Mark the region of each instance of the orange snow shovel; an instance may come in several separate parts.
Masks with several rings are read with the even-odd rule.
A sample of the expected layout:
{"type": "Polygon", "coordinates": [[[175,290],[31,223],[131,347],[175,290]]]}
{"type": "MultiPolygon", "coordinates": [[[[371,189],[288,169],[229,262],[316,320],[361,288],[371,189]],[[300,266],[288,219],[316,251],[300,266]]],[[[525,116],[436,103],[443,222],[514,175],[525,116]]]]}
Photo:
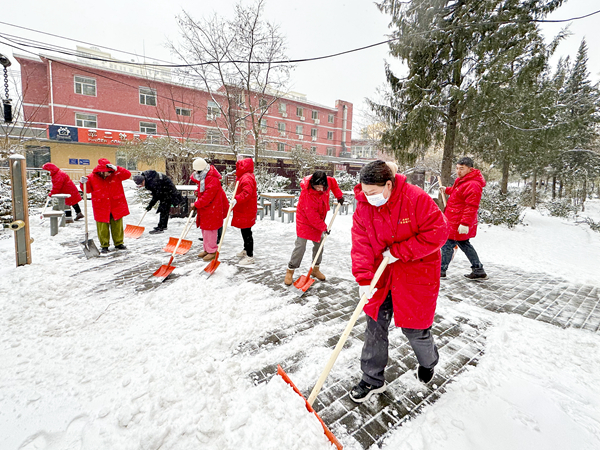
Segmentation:
{"type": "MultiPolygon", "coordinates": [[[[312,405],[321,389],[346,341],[361,312],[368,301],[366,292],[361,298],[354,311],[332,354],[329,359],[326,366],[310,394],[308,400],[305,399],[307,409],[315,414],[321,423],[325,433],[331,442],[340,450],[343,449],[341,445],[333,435],[324,423],[312,408],[312,405]]],[[[385,257],[380,264],[371,282],[368,293],[372,292],[389,262],[389,258],[385,257]]],[[[302,396],[282,368],[278,366],[278,373],[298,394],[302,396]]]]}
{"type": "Polygon", "coordinates": [[[180,243],[177,238],[170,237],[168,243],[163,249],[163,251],[170,253],[174,251],[178,254],[186,254],[191,248],[192,244],[192,240],[186,240],[185,238],[193,225],[193,222],[186,227],[184,229],[183,239],[180,238],[180,243]]]}
{"type": "Polygon", "coordinates": [[[175,268],[171,264],[177,251],[177,249],[183,238],[188,229],[188,225],[192,217],[194,210],[192,209],[189,215],[181,235],[178,242],[173,251],[169,261],[167,265],[163,265],[152,275],[158,278],[162,278],[161,282],[163,282],[172,272],[175,268]]]}
{"type": "Polygon", "coordinates": [[[145,227],[141,227],[140,225],[148,211],[145,211],[137,226],[131,225],[130,224],[126,225],[126,227],[124,231],[124,236],[129,238],[138,239],[143,233],[145,229],[145,227]]]}
{"type": "Polygon", "coordinates": [[[239,183],[237,180],[234,190],[232,200],[230,203],[227,215],[224,222],[223,231],[221,237],[215,257],[206,267],[204,270],[208,275],[209,278],[218,267],[221,264],[218,260],[222,244],[224,239],[228,224],[230,215],[233,208],[233,200],[235,197],[239,183]]]}
{"type": "MultiPolygon", "coordinates": [[[[311,274],[318,260],[323,248],[325,242],[329,234],[326,232],[322,239],[317,253],[309,270],[307,275],[303,275],[299,277],[293,285],[299,290],[299,296],[301,297],[310,287],[314,283],[315,279],[311,278],[311,274]]],[[[334,221],[339,211],[341,205],[338,203],[333,216],[330,221],[327,231],[330,232],[334,221]]]]}

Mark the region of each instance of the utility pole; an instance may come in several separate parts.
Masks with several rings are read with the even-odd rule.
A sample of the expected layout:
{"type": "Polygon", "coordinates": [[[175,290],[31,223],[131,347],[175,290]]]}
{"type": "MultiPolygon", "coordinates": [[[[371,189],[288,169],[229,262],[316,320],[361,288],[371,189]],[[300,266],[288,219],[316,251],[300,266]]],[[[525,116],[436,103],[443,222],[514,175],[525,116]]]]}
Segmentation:
{"type": "Polygon", "coordinates": [[[12,202],[13,222],[10,227],[14,230],[15,243],[16,265],[19,266],[27,264],[31,264],[31,242],[29,224],[28,199],[26,172],[26,161],[24,156],[16,154],[9,156],[10,171],[12,191],[12,202]]]}

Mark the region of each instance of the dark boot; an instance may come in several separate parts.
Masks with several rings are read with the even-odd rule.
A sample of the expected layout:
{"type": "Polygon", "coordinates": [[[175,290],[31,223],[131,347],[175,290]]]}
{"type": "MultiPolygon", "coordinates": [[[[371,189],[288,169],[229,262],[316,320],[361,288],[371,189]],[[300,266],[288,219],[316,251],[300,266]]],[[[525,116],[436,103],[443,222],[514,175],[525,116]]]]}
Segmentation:
{"type": "Polygon", "coordinates": [[[479,279],[484,280],[482,279],[487,279],[487,274],[484,272],[477,273],[474,271],[469,274],[466,274],[464,275],[466,278],[474,280],[479,279]]]}
{"type": "Polygon", "coordinates": [[[432,368],[426,368],[422,366],[419,366],[417,372],[417,376],[420,381],[424,383],[428,383],[433,377],[434,373],[434,369],[432,368]]]}

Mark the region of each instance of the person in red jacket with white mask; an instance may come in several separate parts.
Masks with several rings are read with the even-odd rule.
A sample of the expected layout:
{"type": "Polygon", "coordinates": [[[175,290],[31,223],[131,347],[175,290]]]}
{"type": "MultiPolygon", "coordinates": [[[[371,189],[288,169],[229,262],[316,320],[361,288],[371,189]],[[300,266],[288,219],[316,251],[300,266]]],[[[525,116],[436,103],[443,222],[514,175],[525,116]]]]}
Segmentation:
{"type": "Polygon", "coordinates": [[[444,212],[450,224],[451,230],[448,240],[442,249],[441,278],[446,277],[446,272],[453,256],[454,247],[457,246],[465,253],[471,264],[472,273],[463,275],[470,279],[486,279],[487,275],[475,249],[470,242],[470,238],[475,237],[477,230],[478,221],[477,216],[483,188],[486,183],[480,171],[474,168],[473,160],[468,157],[463,157],[458,160],[456,167],[457,177],[452,187],[439,186],[448,196],[447,205],[444,212]]]}
{"type": "MultiPolygon", "coordinates": [[[[292,285],[294,270],[300,267],[306,248],[307,241],[313,241],[312,257],[314,261],[324,234],[327,232],[326,215],[329,210],[329,195],[331,191],[341,205],[344,201],[343,194],[339,187],[336,179],[328,176],[322,171],[316,171],[313,175],[307,176],[301,181],[301,192],[296,213],[296,225],[297,237],[288,267],[284,281],[286,285],[292,285]]],[[[322,281],[326,279],[325,275],[319,270],[323,255],[322,251],[312,272],[312,276],[322,281]]]]}
{"type": "MultiPolygon", "coordinates": [[[[78,204],[82,199],[82,198],[77,188],[68,175],[68,174],[61,170],[54,164],[50,163],[45,163],[42,168],[50,172],[52,183],[52,189],[48,195],[50,197],[55,194],[68,194],[71,196],[65,199],[65,204],[68,206],[72,206],[76,213],[75,221],[79,220],[84,217],[78,204]]],[[[66,212],[67,222],[73,222],[70,208],[66,212]]]]}
{"type": "Polygon", "coordinates": [[[253,254],[254,246],[252,231],[252,226],[256,223],[257,207],[257,186],[254,171],[254,162],[252,158],[239,159],[236,163],[236,178],[239,183],[235,197],[233,201],[233,216],[231,225],[241,229],[244,245],[244,249],[236,255],[241,258],[238,264],[243,265],[251,265],[255,262],[253,254]]]}
{"type": "Polygon", "coordinates": [[[362,379],[349,394],[352,400],[359,403],[366,401],[374,394],[383,392],[386,388],[384,373],[388,360],[388,330],[393,314],[396,327],[401,327],[415,353],[419,364],[417,375],[422,382],[427,383],[432,379],[439,356],[431,333],[440,283],[440,249],[446,241],[449,232],[447,221],[438,207],[428,194],[418,187],[407,183],[405,175],[395,174],[384,161],[373,161],[362,168],[360,175],[360,183],[354,189],[357,207],[353,216],[351,257],[353,274],[359,285],[359,296],[369,292],[369,286],[384,256],[389,258],[389,262],[364,308],[367,318],[364,343],[361,358],[362,379]]]}
{"type": "Polygon", "coordinates": [[[209,164],[202,158],[196,158],[193,163],[194,172],[191,176],[191,180],[198,185],[197,193],[197,201],[191,206],[197,210],[196,223],[197,227],[202,231],[204,250],[197,255],[205,261],[210,261],[215,258],[218,247],[218,231],[223,225],[224,219],[227,215],[229,204],[227,197],[222,187],[221,182],[222,177],[215,167],[209,164]]]}
{"type": "Polygon", "coordinates": [[[87,193],[91,194],[94,217],[96,223],[98,236],[101,246],[100,253],[108,253],[111,235],[116,250],[127,250],[124,244],[123,217],[129,214],[128,206],[123,187],[122,182],[131,177],[131,172],[125,168],[111,164],[108,159],[101,158],[91,174],[87,177],[81,177],[81,185],[86,184],[87,193]]]}

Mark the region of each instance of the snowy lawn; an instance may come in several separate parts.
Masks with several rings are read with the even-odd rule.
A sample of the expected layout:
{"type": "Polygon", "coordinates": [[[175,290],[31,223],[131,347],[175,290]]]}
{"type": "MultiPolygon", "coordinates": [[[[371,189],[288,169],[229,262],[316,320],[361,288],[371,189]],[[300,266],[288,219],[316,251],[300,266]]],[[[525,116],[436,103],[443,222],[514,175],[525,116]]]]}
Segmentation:
{"type": "MultiPolygon", "coordinates": [[[[14,268],[14,243],[10,234],[0,235],[0,361],[0,446],[1,450],[126,449],[331,449],[317,420],[305,410],[303,401],[277,376],[266,384],[254,385],[248,374],[282,358],[284,354],[318,345],[339,331],[320,326],[309,339],[298,339],[281,348],[252,353],[238,351],[241,342],[256,341],[269,330],[291,327],[310,315],[314,303],[295,304],[263,285],[247,282],[236,276],[238,268],[224,262],[209,280],[199,275],[206,263],[194,262],[175,270],[181,275],[152,290],[142,291],[110,284],[115,276],[107,259],[86,260],[65,243],[83,240],[83,224],[79,223],[63,228],[51,239],[47,223],[41,226],[35,214],[32,218],[33,265],[14,268]]],[[[591,449],[600,447],[600,337],[579,330],[566,330],[511,315],[500,315],[440,298],[439,311],[447,317],[458,314],[482,317],[491,322],[484,358],[450,385],[447,392],[417,419],[395,430],[385,441],[385,448],[428,449],[591,449]]],[[[527,211],[526,224],[514,230],[483,226],[473,242],[484,264],[500,264],[551,273],[573,282],[585,282],[600,286],[600,235],[581,225],[527,211]]],[[[282,280],[295,237],[295,225],[265,220],[254,226],[257,256],[281,260],[282,280]],[[290,250],[269,256],[267,248],[275,238],[290,250]]],[[[336,222],[323,260],[328,274],[350,279],[351,216],[341,216],[336,222]]],[[[165,236],[146,236],[135,242],[128,241],[132,263],[145,261],[134,252],[165,241],[165,236]]],[[[149,274],[167,261],[168,255],[159,251],[147,261],[149,274]]],[[[143,211],[141,205],[131,205],[132,215],[125,223],[137,223],[143,211]]],[[[313,367],[303,367],[303,373],[320,373],[324,361],[315,357],[313,367]]],[[[231,252],[240,250],[239,230],[231,229],[231,252]]],[[[346,449],[360,448],[354,440],[338,434],[346,449]]],[[[169,228],[180,231],[183,219],[170,221],[169,228]]],[[[358,360],[348,378],[359,377],[360,364],[358,360]]],[[[588,211],[600,211],[598,200],[589,202],[588,211]]],[[[308,253],[298,276],[310,265],[308,253]]],[[[146,225],[146,232],[154,225],[154,216],[146,225]]]]}

